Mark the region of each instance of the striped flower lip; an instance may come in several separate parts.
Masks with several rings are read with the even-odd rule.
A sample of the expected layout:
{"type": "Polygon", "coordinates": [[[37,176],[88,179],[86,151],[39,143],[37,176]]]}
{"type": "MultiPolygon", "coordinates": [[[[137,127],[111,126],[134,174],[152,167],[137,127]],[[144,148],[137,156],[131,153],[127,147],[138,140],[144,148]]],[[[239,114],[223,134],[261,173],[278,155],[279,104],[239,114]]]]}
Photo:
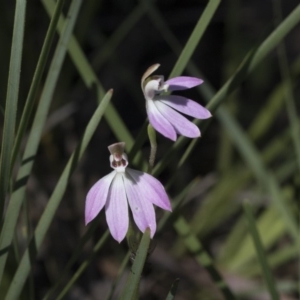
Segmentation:
{"type": "Polygon", "coordinates": [[[132,212],[133,218],[138,228],[143,232],[149,227],[151,234],[151,239],[154,235],[156,230],[156,219],[153,204],[165,210],[172,211],[171,204],[164,188],[160,182],[152,176],[143,172],[127,168],[128,162],[127,156],[124,152],[125,143],[121,142],[112,145],[108,147],[110,154],[110,165],[114,170],[94,184],[87,194],[85,208],[85,221],[86,225],[94,219],[105,205],[106,220],[110,231],[114,239],[120,242],[124,239],[128,230],[129,222],[128,202],[132,212]]]}
{"type": "Polygon", "coordinates": [[[172,78],[164,82],[164,77],[160,75],[156,75],[150,76],[153,72],[157,70],[160,65],[156,64],[147,69],[142,78],[141,82],[142,88],[146,101],[146,107],[149,121],[153,128],[164,136],[176,142],[177,134],[192,138],[200,137],[200,130],[196,125],[180,114],[181,113],[199,119],[206,119],[212,116],[211,114],[207,109],[196,102],[185,97],[173,95],[164,95],[163,92],[170,92],[178,90],[190,89],[203,83],[203,80],[193,77],[181,76],[172,78]]]}

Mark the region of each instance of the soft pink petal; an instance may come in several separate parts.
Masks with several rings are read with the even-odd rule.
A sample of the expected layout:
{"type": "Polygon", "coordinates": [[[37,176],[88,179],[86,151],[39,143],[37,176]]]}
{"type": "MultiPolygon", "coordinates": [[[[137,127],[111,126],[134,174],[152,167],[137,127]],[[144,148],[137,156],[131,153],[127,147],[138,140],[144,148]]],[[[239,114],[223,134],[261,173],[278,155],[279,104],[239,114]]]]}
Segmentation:
{"type": "Polygon", "coordinates": [[[198,119],[206,119],[212,116],[211,115],[211,114],[207,109],[196,102],[192,100],[188,99],[184,97],[173,95],[165,95],[161,96],[157,96],[156,99],[173,108],[180,112],[198,119]]]}
{"type": "Polygon", "coordinates": [[[111,234],[116,241],[121,242],[124,238],[127,232],[129,223],[128,211],[128,207],[125,188],[124,186],[123,177],[124,173],[117,173],[111,185],[105,206],[106,218],[111,234]]]}
{"type": "Polygon", "coordinates": [[[171,205],[167,194],[163,186],[157,179],[150,175],[146,173],[135,170],[128,168],[127,168],[126,172],[132,177],[137,184],[141,191],[142,196],[148,201],[163,209],[170,211],[172,211],[171,205]]]}
{"type": "Polygon", "coordinates": [[[166,81],[165,84],[169,85],[168,90],[171,91],[178,90],[182,90],[192,88],[203,83],[203,80],[199,79],[199,78],[184,76],[180,76],[178,77],[172,78],[166,81]]]}
{"type": "Polygon", "coordinates": [[[102,178],[92,186],[92,187],[89,191],[86,198],[85,209],[85,224],[87,224],[95,218],[104,206],[107,199],[109,188],[114,177],[116,173],[115,171],[114,171],[102,178]]]}
{"type": "Polygon", "coordinates": [[[194,138],[199,137],[200,135],[200,131],[198,127],[180,114],[170,107],[163,103],[159,101],[156,101],[156,106],[161,113],[174,127],[176,131],[177,132],[182,135],[187,137],[194,138]]]}
{"type": "Polygon", "coordinates": [[[177,137],[175,129],[173,127],[160,112],[152,100],[147,100],[147,111],[150,124],[152,125],[155,130],[159,132],[166,137],[174,141],[175,141],[177,137]]]}
{"type": "Polygon", "coordinates": [[[154,209],[153,204],[144,197],[143,186],[136,182],[134,180],[128,173],[124,177],[124,181],[128,200],[133,216],[135,222],[138,228],[143,232],[149,227],[151,233],[151,237],[153,237],[155,233],[156,229],[156,222],[155,213],[154,209]]]}

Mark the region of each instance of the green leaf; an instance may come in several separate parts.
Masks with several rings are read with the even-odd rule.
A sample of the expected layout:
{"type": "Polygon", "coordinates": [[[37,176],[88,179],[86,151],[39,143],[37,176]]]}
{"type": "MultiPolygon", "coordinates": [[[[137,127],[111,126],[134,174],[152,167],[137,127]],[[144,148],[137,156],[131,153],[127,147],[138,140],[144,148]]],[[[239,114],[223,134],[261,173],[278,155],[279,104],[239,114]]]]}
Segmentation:
{"type": "Polygon", "coordinates": [[[150,243],[150,231],[148,228],[144,233],[141,240],[140,244],[138,248],[134,262],[132,266],[131,272],[128,279],[124,290],[120,298],[120,299],[125,300],[138,299],[138,292],[139,284],[142,273],[147,256],[150,243]]]}
{"type": "Polygon", "coordinates": [[[172,77],[178,76],[182,73],[192,56],[202,37],[208,26],[218,7],[221,1],[219,0],[210,0],[207,5],[195,27],[186,44],[172,71],[169,78],[174,78],[172,77]]]}
{"type": "Polygon", "coordinates": [[[45,39],[41,52],[30,88],[20,122],[18,129],[14,146],[12,153],[12,157],[11,168],[13,168],[15,161],[19,151],[20,146],[23,136],[28,124],[35,102],[39,85],[42,77],[49,54],[56,30],[56,28],[61,11],[62,11],[64,0],[58,0],[56,7],[55,12],[49,26],[45,39]]]}
{"type": "Polygon", "coordinates": [[[26,0],[17,0],[16,4],[11,52],[7,89],[5,112],[3,130],[0,164],[0,220],[2,223],[3,212],[6,196],[8,190],[11,168],[11,154],[12,152],[15,134],[16,118],[16,114],[18,102],[21,65],[24,33],[25,24],[26,0]]]}

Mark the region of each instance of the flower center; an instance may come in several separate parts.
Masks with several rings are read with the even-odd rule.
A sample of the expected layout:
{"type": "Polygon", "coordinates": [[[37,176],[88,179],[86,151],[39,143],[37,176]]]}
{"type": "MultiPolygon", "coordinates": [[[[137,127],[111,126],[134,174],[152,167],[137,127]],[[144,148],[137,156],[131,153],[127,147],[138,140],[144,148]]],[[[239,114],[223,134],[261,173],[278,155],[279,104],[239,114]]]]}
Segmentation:
{"type": "Polygon", "coordinates": [[[152,76],[147,79],[146,84],[144,90],[144,94],[146,98],[146,99],[151,100],[149,99],[153,100],[155,96],[159,95],[163,92],[167,91],[167,85],[165,85],[164,81],[164,77],[162,76],[154,75],[156,76],[152,76]]]}
{"type": "Polygon", "coordinates": [[[126,167],[127,167],[128,163],[127,155],[124,153],[117,153],[117,152],[110,155],[110,164],[112,168],[119,172],[124,172],[126,167]]]}

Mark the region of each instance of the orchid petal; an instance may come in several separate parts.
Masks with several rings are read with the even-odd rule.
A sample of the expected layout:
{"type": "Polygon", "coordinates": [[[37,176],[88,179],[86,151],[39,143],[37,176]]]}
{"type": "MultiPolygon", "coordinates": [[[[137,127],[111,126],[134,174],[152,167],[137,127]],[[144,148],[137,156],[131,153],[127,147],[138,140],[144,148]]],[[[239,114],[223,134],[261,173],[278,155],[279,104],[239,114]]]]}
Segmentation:
{"type": "Polygon", "coordinates": [[[129,174],[125,174],[124,179],[125,186],[129,204],[133,215],[134,220],[138,228],[143,232],[149,227],[151,234],[151,239],[154,235],[156,230],[156,221],[154,208],[152,203],[146,199],[144,191],[144,187],[135,181],[129,174]]]}
{"type": "Polygon", "coordinates": [[[157,179],[150,175],[146,173],[128,168],[127,168],[126,172],[132,177],[137,184],[138,188],[139,186],[141,190],[141,195],[148,201],[165,210],[172,211],[171,205],[167,194],[163,186],[157,179]]]}
{"type": "Polygon", "coordinates": [[[112,182],[107,199],[105,207],[106,214],[106,218],[112,237],[120,243],[124,238],[127,232],[129,224],[128,207],[125,189],[124,187],[123,176],[124,173],[117,173],[115,177],[112,182]]]}
{"type": "Polygon", "coordinates": [[[87,194],[85,206],[85,224],[87,224],[93,220],[99,213],[105,204],[108,194],[111,183],[116,173],[115,171],[114,171],[102,178],[94,184],[87,194]]]}
{"type": "Polygon", "coordinates": [[[207,109],[196,102],[187,98],[181,96],[171,95],[163,95],[161,96],[157,96],[155,99],[160,101],[165,104],[175,109],[180,112],[198,119],[206,119],[212,116],[211,115],[211,114],[207,109]]]}
{"type": "Polygon", "coordinates": [[[152,100],[147,100],[147,110],[149,121],[156,131],[160,132],[161,134],[170,139],[174,141],[176,141],[177,136],[175,130],[168,120],[162,115],[152,100]]]}
{"type": "Polygon", "coordinates": [[[178,133],[184,136],[192,138],[195,138],[200,136],[200,131],[198,127],[173,109],[167,105],[159,101],[158,100],[155,104],[158,109],[163,116],[173,125],[177,133],[178,133]]]}
{"type": "Polygon", "coordinates": [[[172,78],[166,81],[164,85],[167,85],[168,87],[168,91],[181,90],[192,88],[203,83],[203,80],[199,79],[199,78],[184,76],[180,76],[178,77],[172,78]]]}

